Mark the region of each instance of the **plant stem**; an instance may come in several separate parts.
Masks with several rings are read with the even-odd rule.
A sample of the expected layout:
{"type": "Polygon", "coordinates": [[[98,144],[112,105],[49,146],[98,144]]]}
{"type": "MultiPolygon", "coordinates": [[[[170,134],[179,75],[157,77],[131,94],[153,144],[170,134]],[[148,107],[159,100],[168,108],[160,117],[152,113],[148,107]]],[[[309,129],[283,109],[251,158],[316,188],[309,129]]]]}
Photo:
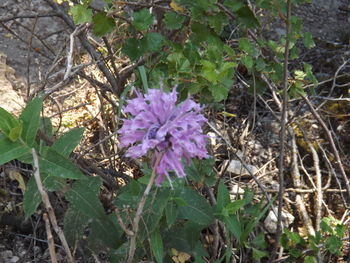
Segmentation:
{"type": "Polygon", "coordinates": [[[161,153],[157,156],[152,172],[151,177],[145,190],[142,197],[137,209],[135,217],[133,221],[133,231],[134,235],[132,237],[131,235],[130,244],[128,258],[127,263],[133,263],[136,247],[136,242],[139,226],[139,221],[140,221],[144,206],[145,206],[146,200],[153,185],[155,180],[156,174],[156,170],[163,155],[161,153]]]}

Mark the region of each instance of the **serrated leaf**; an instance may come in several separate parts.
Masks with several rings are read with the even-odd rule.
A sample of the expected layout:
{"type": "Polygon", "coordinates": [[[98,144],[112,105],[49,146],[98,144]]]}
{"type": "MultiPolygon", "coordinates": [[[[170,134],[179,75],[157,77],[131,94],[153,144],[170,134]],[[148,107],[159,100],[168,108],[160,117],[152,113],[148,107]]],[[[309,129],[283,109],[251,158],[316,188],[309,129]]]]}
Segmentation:
{"type": "Polygon", "coordinates": [[[41,194],[40,194],[36,184],[34,176],[32,176],[29,180],[26,186],[26,189],[24,193],[23,202],[23,208],[25,215],[26,218],[28,218],[34,213],[41,202],[42,201],[41,194]]]}
{"type": "Polygon", "coordinates": [[[225,225],[228,229],[234,236],[239,243],[241,238],[242,232],[242,227],[237,219],[237,217],[236,215],[233,215],[225,217],[224,218],[223,222],[224,220],[225,225]]]}
{"type": "Polygon", "coordinates": [[[93,21],[93,32],[96,36],[101,37],[102,37],[113,31],[115,27],[115,22],[113,18],[106,16],[108,15],[104,12],[99,12],[93,16],[92,23],[93,21]]]}
{"type": "Polygon", "coordinates": [[[166,216],[167,225],[169,228],[173,225],[177,218],[179,211],[177,206],[173,201],[169,201],[165,208],[165,212],[166,216]]]}
{"type": "Polygon", "coordinates": [[[151,246],[153,253],[154,256],[157,261],[157,263],[162,263],[163,261],[164,254],[164,250],[162,238],[160,234],[159,230],[157,230],[153,232],[151,236],[151,246]]]}
{"type": "Polygon", "coordinates": [[[54,143],[51,148],[65,157],[69,157],[70,153],[74,150],[81,140],[84,132],[84,128],[76,128],[71,130],[63,135],[57,140],[54,143]]]}
{"type": "Polygon", "coordinates": [[[94,252],[99,252],[103,249],[109,248],[115,249],[122,244],[124,240],[121,237],[123,233],[122,229],[120,227],[117,223],[117,219],[114,213],[109,215],[106,215],[102,218],[93,218],[91,225],[90,223],[91,232],[89,236],[89,246],[94,252]]]}
{"type": "Polygon", "coordinates": [[[78,25],[78,24],[89,23],[92,21],[93,14],[92,9],[91,9],[84,5],[76,5],[70,8],[70,12],[72,13],[74,23],[78,25]]]}
{"type": "Polygon", "coordinates": [[[260,250],[256,249],[253,247],[252,249],[253,253],[253,257],[255,260],[259,260],[264,257],[266,257],[270,254],[267,253],[267,251],[260,250]]]}
{"type": "Polygon", "coordinates": [[[40,124],[40,114],[42,106],[42,99],[38,97],[36,97],[26,105],[19,118],[22,121],[23,125],[23,129],[21,137],[25,143],[29,146],[33,146],[40,124]]]}
{"type": "Polygon", "coordinates": [[[44,188],[49,191],[56,191],[60,190],[66,186],[66,180],[63,178],[58,177],[46,174],[47,173],[41,173],[41,177],[44,188]]]}
{"type": "Polygon", "coordinates": [[[241,61],[244,66],[250,71],[252,68],[254,64],[253,58],[252,57],[248,55],[245,55],[241,57],[241,61]]]}
{"type": "Polygon", "coordinates": [[[132,61],[134,61],[138,59],[143,55],[146,50],[144,45],[142,44],[141,40],[133,38],[128,38],[130,39],[126,39],[123,47],[122,48],[122,52],[128,56],[132,61]]]}
{"type": "Polygon", "coordinates": [[[166,12],[164,16],[164,20],[163,20],[167,29],[172,30],[176,30],[181,28],[183,23],[184,22],[186,18],[185,17],[180,15],[173,12],[166,12]]]}
{"type": "Polygon", "coordinates": [[[219,212],[220,213],[223,209],[225,207],[230,203],[230,196],[228,190],[226,186],[221,179],[218,187],[217,200],[217,205],[216,203],[217,208],[217,212],[219,212]]]}
{"type": "Polygon", "coordinates": [[[161,47],[162,47],[163,37],[161,34],[154,32],[149,32],[151,33],[147,33],[141,40],[141,45],[143,45],[146,50],[153,52],[160,51],[161,47]]]}
{"type": "Polygon", "coordinates": [[[20,121],[19,125],[11,129],[9,134],[8,137],[12,142],[16,142],[21,135],[22,133],[23,126],[21,122],[20,121]]]}
{"type": "Polygon", "coordinates": [[[137,30],[142,31],[146,30],[150,27],[149,26],[153,24],[154,18],[153,16],[148,9],[144,8],[139,11],[134,13],[134,18],[132,23],[137,30]]]}
{"type": "Polygon", "coordinates": [[[69,207],[67,211],[65,212],[64,221],[64,233],[67,240],[70,246],[75,247],[76,247],[77,242],[82,238],[84,231],[85,227],[87,226],[89,222],[89,218],[85,214],[78,210],[69,207]]]}
{"type": "Polygon", "coordinates": [[[304,263],[317,263],[317,261],[315,257],[313,256],[306,256],[304,259],[304,263]]]}
{"type": "Polygon", "coordinates": [[[205,198],[200,195],[196,192],[188,188],[182,188],[180,196],[188,204],[185,206],[179,207],[179,213],[183,219],[187,219],[198,224],[204,225],[208,225],[212,223],[214,219],[213,214],[213,210],[205,198]]]}
{"type": "Polygon", "coordinates": [[[0,134],[0,165],[3,164],[20,157],[31,153],[31,149],[18,141],[14,142],[7,138],[2,134],[0,134]]]}
{"type": "Polygon", "coordinates": [[[85,177],[84,176],[78,168],[69,160],[51,148],[44,148],[46,149],[39,153],[41,153],[41,157],[39,161],[40,167],[41,170],[51,175],[63,178],[77,179],[81,179],[85,177]]]}
{"type": "Polygon", "coordinates": [[[79,180],[75,182],[70,190],[65,193],[65,197],[70,203],[73,208],[82,212],[82,213],[90,218],[94,218],[96,219],[105,217],[105,212],[103,207],[98,197],[98,191],[96,191],[99,187],[101,182],[99,177],[88,177],[84,180],[79,180]]]}
{"type": "Polygon", "coordinates": [[[239,41],[239,48],[243,51],[247,52],[249,54],[253,54],[255,49],[253,44],[246,38],[240,38],[239,41]]]}
{"type": "Polygon", "coordinates": [[[9,137],[12,129],[16,129],[17,128],[21,125],[18,119],[4,109],[0,107],[0,131],[1,131],[8,137],[9,137]]]}
{"type": "Polygon", "coordinates": [[[235,12],[237,11],[244,5],[242,1],[238,0],[225,0],[224,3],[224,5],[230,8],[231,8],[232,11],[235,12]]]}

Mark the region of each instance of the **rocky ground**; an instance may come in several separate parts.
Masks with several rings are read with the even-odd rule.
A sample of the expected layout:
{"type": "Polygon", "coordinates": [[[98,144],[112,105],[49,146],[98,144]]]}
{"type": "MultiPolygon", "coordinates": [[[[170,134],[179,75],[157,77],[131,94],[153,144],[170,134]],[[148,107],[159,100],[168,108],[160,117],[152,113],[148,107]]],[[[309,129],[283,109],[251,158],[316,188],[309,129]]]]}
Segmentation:
{"type": "MultiPolygon", "coordinates": [[[[41,0],[1,0],[0,5],[0,106],[14,113],[18,114],[33,91],[39,88],[52,72],[59,72],[59,66],[64,67],[65,61],[58,60],[68,51],[67,45],[70,33],[66,25],[52,14],[52,10],[41,0]]],[[[308,61],[313,64],[318,77],[325,79],[331,77],[340,65],[345,57],[349,56],[350,32],[350,3],[345,0],[334,1],[320,0],[311,5],[305,5],[294,12],[305,19],[305,29],[313,34],[317,44],[316,48],[304,54],[308,61]]],[[[23,232],[17,225],[2,221],[0,225],[0,262],[49,262],[49,258],[44,233],[23,232]]],[[[261,119],[256,124],[262,128],[270,130],[269,141],[265,142],[260,138],[262,142],[250,137],[247,146],[250,150],[252,171],[256,171],[259,163],[264,163],[259,158],[269,159],[271,155],[270,148],[266,148],[267,144],[274,145],[273,139],[277,137],[278,129],[273,127],[279,124],[261,119]],[[265,123],[269,123],[270,127],[264,127],[265,123]]],[[[0,214],[7,209],[19,209],[15,206],[20,202],[20,198],[15,196],[13,200],[0,196],[0,214]],[[8,208],[8,203],[14,206],[8,208]]],[[[242,174],[242,167],[238,161],[233,160],[228,168],[234,175],[238,169],[242,174]]],[[[3,172],[0,177],[1,188],[5,188],[7,175],[3,172]]],[[[37,229],[37,222],[31,220],[31,229],[37,229]]],[[[266,177],[266,184],[276,184],[278,183],[266,177]]],[[[233,193],[240,190],[238,186],[234,186],[233,193]]],[[[237,105],[245,103],[236,101],[237,105]]],[[[275,33],[279,34],[277,28],[275,33]]]]}

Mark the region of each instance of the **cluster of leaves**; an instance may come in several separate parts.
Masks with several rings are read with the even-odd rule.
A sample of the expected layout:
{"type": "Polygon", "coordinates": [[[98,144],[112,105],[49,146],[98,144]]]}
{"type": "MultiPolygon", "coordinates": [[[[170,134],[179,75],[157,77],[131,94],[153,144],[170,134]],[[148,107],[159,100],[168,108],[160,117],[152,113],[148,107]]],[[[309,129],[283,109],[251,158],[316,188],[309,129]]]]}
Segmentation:
{"type": "MultiPolygon", "coordinates": [[[[39,97],[29,102],[18,119],[0,107],[0,165],[15,159],[33,166],[32,149],[36,150],[39,156],[39,164],[42,182],[47,191],[62,191],[69,205],[64,218],[64,231],[70,245],[75,248],[82,237],[87,226],[89,229],[88,248],[97,252],[103,249],[109,250],[112,262],[123,262],[127,255],[128,241],[125,234],[119,225],[115,214],[107,214],[99,199],[101,181],[99,177],[92,177],[84,176],[78,168],[69,160],[69,156],[79,142],[83,133],[83,129],[74,129],[63,135],[49,145],[37,135],[39,130],[53,140],[52,126],[49,120],[40,117],[42,102],[39,97]]],[[[159,188],[153,188],[146,203],[138,236],[139,244],[136,257],[140,259],[144,257],[155,258],[157,262],[163,262],[175,256],[174,251],[196,258],[196,262],[203,262],[202,257],[209,256],[201,241],[202,231],[214,223],[215,219],[222,220],[229,227],[226,236],[227,242],[236,242],[237,246],[252,249],[255,258],[265,257],[266,253],[260,250],[265,242],[263,235],[259,235],[251,242],[249,236],[269,207],[262,208],[262,203],[252,205],[253,194],[247,191],[243,198],[232,202],[226,187],[221,181],[218,188],[217,205],[210,205],[206,198],[185,184],[184,180],[176,179],[173,184],[174,189],[170,190],[170,185],[159,188]]],[[[138,181],[133,180],[121,189],[114,201],[114,205],[120,209],[120,215],[124,223],[128,225],[134,217],[137,207],[150,175],[150,170],[146,166],[144,170],[145,176],[138,181]]],[[[202,162],[194,161],[190,166],[186,168],[189,178],[199,185],[215,186],[216,179],[212,169],[214,161],[210,159],[202,162]]],[[[36,210],[42,199],[32,175],[27,184],[23,204],[26,217],[31,216],[36,210]]],[[[232,256],[231,248],[227,250],[223,256],[228,262],[232,256]]]]}
{"type": "Polygon", "coordinates": [[[327,217],[322,219],[321,224],[321,230],[316,232],[315,236],[309,235],[307,240],[301,237],[299,233],[291,232],[286,228],[282,236],[281,241],[282,246],[287,250],[290,256],[289,261],[294,262],[301,259],[306,263],[313,263],[317,262],[317,254],[327,252],[336,256],[340,256],[341,248],[342,250],[343,243],[342,239],[344,238],[346,231],[346,227],[337,220],[331,217],[327,217]]]}
{"type": "MultiPolygon", "coordinates": [[[[171,1],[168,8],[159,9],[160,15],[150,12],[150,8],[134,8],[131,12],[124,12],[120,15],[113,17],[113,13],[120,9],[120,4],[111,5],[110,1],[106,1],[106,12],[95,13],[89,6],[91,0],[85,0],[79,5],[74,5],[70,10],[76,24],[88,22],[92,24],[93,32],[98,36],[104,36],[114,30],[116,24],[129,21],[128,27],[124,34],[124,43],[114,43],[133,63],[143,59],[151,86],[159,86],[160,81],[166,81],[169,85],[176,84],[184,97],[188,94],[200,93],[202,99],[206,102],[218,102],[227,98],[228,93],[234,82],[234,74],[238,67],[242,67],[249,73],[251,81],[250,86],[258,93],[264,92],[266,84],[259,78],[261,74],[268,75],[273,82],[278,85],[282,82],[283,74],[282,64],[286,40],[287,36],[283,36],[277,41],[266,39],[262,36],[251,36],[251,30],[261,27],[259,19],[245,1],[233,0],[225,0],[222,4],[215,0],[204,0],[200,1],[184,0],[171,1]],[[235,45],[229,44],[234,31],[239,44],[235,45]]],[[[292,31],[289,37],[290,59],[298,59],[297,43],[301,42],[309,48],[314,46],[311,34],[303,32],[301,19],[295,16],[291,17],[292,31]]],[[[317,83],[310,66],[306,63],[303,70],[297,70],[290,89],[290,96],[294,97],[305,93],[301,86],[307,82],[317,83]]],[[[258,8],[271,17],[281,17],[282,21],[286,19],[286,1],[279,0],[273,1],[258,0],[253,3],[258,8]]],[[[306,1],[292,1],[298,5],[306,1]]],[[[128,6],[128,2],[123,2],[129,9],[135,5],[128,6]]]]}

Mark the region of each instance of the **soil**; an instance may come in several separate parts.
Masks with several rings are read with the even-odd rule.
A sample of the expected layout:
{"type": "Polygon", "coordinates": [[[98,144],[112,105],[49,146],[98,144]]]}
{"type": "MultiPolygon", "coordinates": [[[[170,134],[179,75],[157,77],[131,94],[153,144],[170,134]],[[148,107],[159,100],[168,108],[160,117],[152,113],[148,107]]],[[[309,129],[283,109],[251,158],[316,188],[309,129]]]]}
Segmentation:
{"type": "MultiPolygon", "coordinates": [[[[67,42],[71,33],[63,22],[52,14],[52,9],[41,0],[0,0],[0,106],[14,113],[18,114],[34,90],[40,87],[41,82],[45,79],[56,58],[67,52],[67,42]],[[23,18],[6,21],[14,16],[23,18]],[[34,17],[37,15],[48,15],[45,17],[34,17]]],[[[313,65],[318,77],[323,78],[328,78],[332,76],[341,63],[349,49],[350,39],[350,6],[347,0],[334,1],[320,0],[312,4],[305,5],[295,10],[295,14],[304,18],[304,28],[313,34],[317,46],[312,50],[304,54],[313,65]]],[[[46,244],[46,233],[38,233],[32,230],[38,227],[37,222],[33,220],[28,223],[30,231],[26,232],[16,224],[11,224],[4,222],[0,222],[0,263],[21,262],[49,262],[49,256],[46,244]]],[[[0,213],[6,210],[17,211],[16,204],[21,203],[20,199],[21,191],[16,180],[8,180],[6,172],[1,172],[0,177],[1,190],[10,185],[14,189],[14,193],[6,194],[6,198],[0,197],[0,213]],[[8,203],[14,206],[8,207],[8,203]]],[[[253,150],[253,158],[257,163],[261,153],[257,150],[253,150]]],[[[58,247],[58,257],[64,258],[64,254],[58,247]]],[[[16,222],[17,214],[10,216],[12,222],[16,222]]],[[[263,156],[269,157],[269,152],[265,151],[263,156]]],[[[59,66],[64,66],[64,60],[55,70],[58,71],[59,66]]],[[[23,224],[23,219],[19,218],[19,225],[23,224]]],[[[252,143],[254,148],[259,143],[252,143]]],[[[275,33],[282,29],[277,28],[275,33]]]]}

